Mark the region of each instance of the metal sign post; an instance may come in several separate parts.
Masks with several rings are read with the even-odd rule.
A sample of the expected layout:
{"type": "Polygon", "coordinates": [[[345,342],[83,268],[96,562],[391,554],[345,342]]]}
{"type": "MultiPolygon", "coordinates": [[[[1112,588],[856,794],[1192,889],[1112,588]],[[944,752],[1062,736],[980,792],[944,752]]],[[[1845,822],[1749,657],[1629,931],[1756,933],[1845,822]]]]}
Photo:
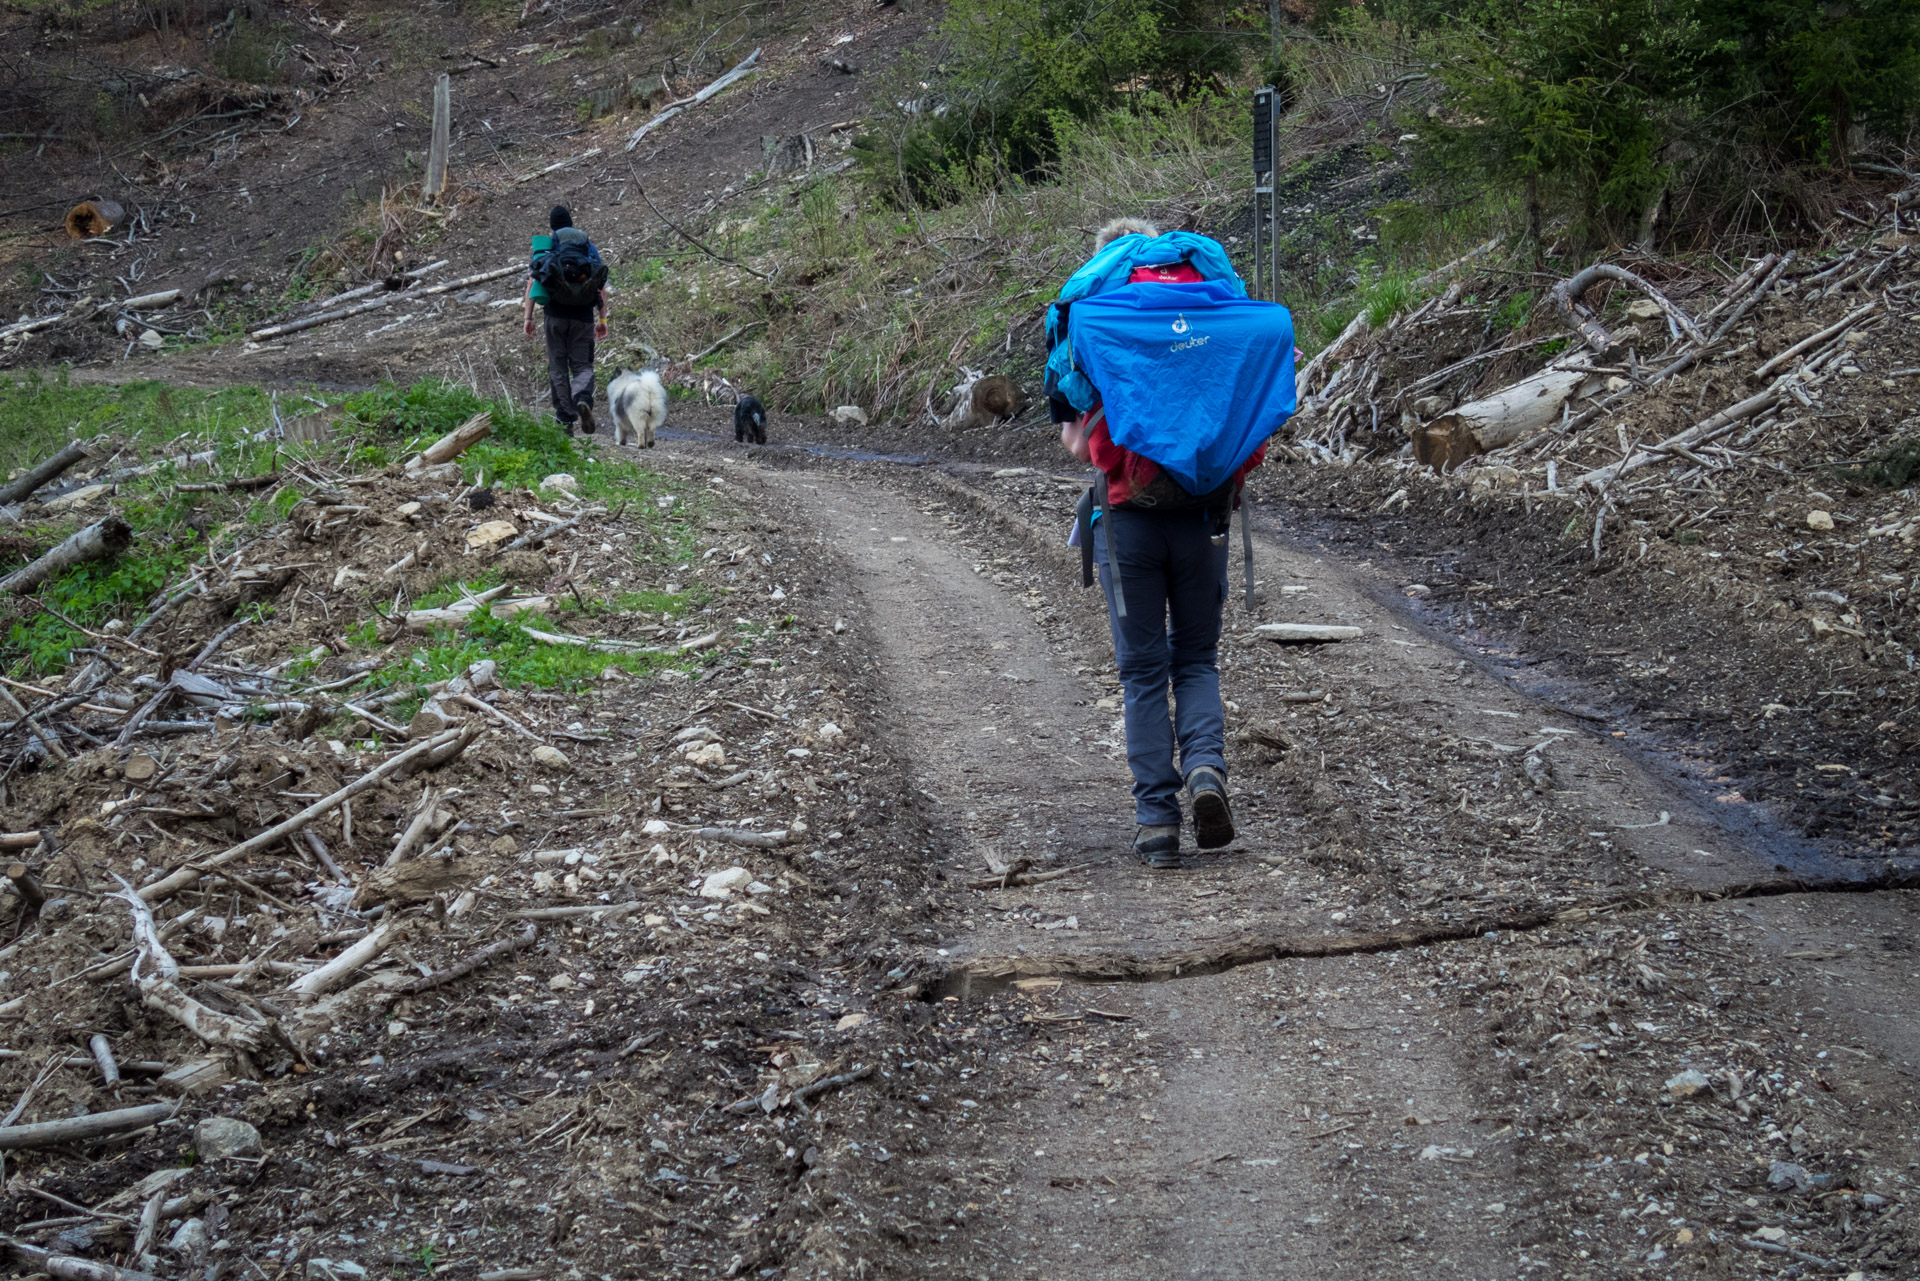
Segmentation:
{"type": "Polygon", "coordinates": [[[1254,278],[1252,294],[1257,299],[1276,296],[1278,264],[1276,238],[1277,211],[1275,207],[1275,126],[1279,95],[1272,85],[1257,88],[1254,95],[1252,168],[1254,173],[1252,253],[1254,278]]]}

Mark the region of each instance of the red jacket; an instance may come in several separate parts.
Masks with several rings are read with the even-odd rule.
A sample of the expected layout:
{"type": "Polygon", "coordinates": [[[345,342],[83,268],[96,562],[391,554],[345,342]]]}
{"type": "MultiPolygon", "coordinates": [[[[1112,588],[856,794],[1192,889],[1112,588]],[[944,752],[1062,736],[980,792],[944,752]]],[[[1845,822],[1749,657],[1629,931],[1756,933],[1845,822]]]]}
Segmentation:
{"type": "MultiPolygon", "coordinates": [[[[1109,503],[1115,507],[1124,503],[1154,480],[1162,470],[1158,464],[1113,442],[1107,428],[1102,407],[1097,407],[1080,417],[1080,428],[1086,432],[1091,461],[1109,478],[1109,503]]],[[[1134,268],[1128,282],[1199,283],[1205,279],[1189,262],[1134,268]]],[[[1236,497],[1248,473],[1264,461],[1265,447],[1264,442],[1233,475],[1236,497]]]]}

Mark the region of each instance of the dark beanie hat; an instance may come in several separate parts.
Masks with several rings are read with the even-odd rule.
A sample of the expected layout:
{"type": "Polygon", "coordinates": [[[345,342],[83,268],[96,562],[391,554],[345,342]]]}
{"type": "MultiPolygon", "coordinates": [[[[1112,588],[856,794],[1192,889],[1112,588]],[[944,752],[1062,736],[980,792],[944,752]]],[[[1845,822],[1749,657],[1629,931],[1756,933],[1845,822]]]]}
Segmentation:
{"type": "Polygon", "coordinates": [[[565,205],[555,205],[550,213],[550,229],[555,230],[573,226],[570,212],[565,205]]]}

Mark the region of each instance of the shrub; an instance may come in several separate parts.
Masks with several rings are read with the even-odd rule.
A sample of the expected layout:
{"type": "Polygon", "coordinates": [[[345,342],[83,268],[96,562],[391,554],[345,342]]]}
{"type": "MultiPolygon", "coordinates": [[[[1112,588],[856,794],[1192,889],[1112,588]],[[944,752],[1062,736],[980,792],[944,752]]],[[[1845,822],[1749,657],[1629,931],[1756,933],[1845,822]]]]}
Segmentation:
{"type": "Polygon", "coordinates": [[[896,109],[858,145],[864,169],[872,186],[895,203],[937,203],[984,175],[1042,176],[1059,160],[1066,131],[1118,108],[1150,110],[1160,103],[1181,101],[1238,73],[1251,41],[1264,34],[1264,20],[1255,11],[1198,0],[956,0],[949,5],[942,30],[949,52],[942,69],[892,94],[896,109]]]}

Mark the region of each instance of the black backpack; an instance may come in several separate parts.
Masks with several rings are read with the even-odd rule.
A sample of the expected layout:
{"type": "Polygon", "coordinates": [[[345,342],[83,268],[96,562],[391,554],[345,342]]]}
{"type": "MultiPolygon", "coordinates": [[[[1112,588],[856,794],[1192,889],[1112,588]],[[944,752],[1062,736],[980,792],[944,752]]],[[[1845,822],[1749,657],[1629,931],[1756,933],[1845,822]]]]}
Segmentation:
{"type": "Polygon", "coordinates": [[[595,306],[608,277],[608,271],[598,252],[584,232],[567,226],[553,232],[553,246],[535,256],[531,269],[532,278],[542,285],[548,295],[549,304],[580,306],[595,306]]]}

